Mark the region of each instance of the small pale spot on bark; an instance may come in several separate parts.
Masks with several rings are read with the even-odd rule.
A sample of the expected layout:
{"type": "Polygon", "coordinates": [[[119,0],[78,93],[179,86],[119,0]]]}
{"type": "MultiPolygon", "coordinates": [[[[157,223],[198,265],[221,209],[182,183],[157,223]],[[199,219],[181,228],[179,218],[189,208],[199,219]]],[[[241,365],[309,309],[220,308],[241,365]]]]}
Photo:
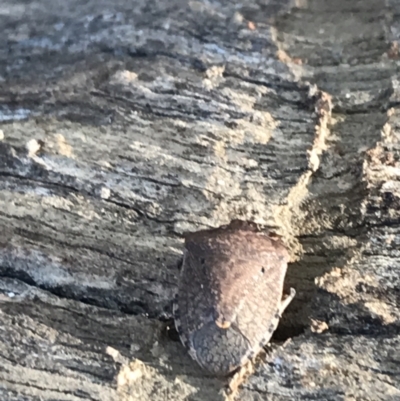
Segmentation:
{"type": "Polygon", "coordinates": [[[67,157],[72,157],[73,155],[72,148],[68,143],[65,138],[62,134],[57,134],[55,135],[56,139],[58,148],[59,155],[60,154],[67,157]]]}
{"type": "Polygon", "coordinates": [[[102,186],[100,195],[102,199],[109,199],[111,194],[111,192],[109,188],[103,187],[102,186]]]}
{"type": "Polygon", "coordinates": [[[319,334],[329,329],[329,327],[327,323],[323,321],[317,320],[312,319],[310,328],[313,333],[317,333],[319,334]]]}

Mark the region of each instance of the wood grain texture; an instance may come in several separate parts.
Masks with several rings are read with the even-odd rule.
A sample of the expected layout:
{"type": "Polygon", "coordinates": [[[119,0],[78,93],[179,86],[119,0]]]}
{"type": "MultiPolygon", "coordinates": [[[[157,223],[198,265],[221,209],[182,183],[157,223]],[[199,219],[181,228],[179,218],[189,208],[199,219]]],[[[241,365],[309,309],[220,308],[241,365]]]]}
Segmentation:
{"type": "Polygon", "coordinates": [[[274,227],[287,243],[292,258],[285,285],[298,291],[276,333],[275,340],[293,339],[284,347],[274,343],[272,353],[243,386],[241,399],[302,400],[396,400],[399,396],[400,286],[399,231],[400,207],[398,44],[400,39],[399,1],[271,1],[252,3],[164,0],[67,1],[33,0],[29,2],[3,1],[0,14],[0,277],[0,398],[6,400],[198,400],[223,399],[220,381],[204,375],[179,344],[164,333],[179,273],[175,265],[183,250],[182,233],[223,225],[236,217],[274,227]]]}

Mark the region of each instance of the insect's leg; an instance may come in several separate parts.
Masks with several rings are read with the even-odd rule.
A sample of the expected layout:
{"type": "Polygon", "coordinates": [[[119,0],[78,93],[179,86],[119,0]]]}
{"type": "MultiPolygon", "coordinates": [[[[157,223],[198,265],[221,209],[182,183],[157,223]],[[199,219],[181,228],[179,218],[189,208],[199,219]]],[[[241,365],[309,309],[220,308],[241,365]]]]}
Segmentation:
{"type": "Polygon", "coordinates": [[[281,316],[284,311],[288,306],[291,302],[296,294],[296,292],[294,288],[291,288],[290,290],[290,294],[283,300],[282,300],[280,305],[279,308],[279,315],[281,316]]]}

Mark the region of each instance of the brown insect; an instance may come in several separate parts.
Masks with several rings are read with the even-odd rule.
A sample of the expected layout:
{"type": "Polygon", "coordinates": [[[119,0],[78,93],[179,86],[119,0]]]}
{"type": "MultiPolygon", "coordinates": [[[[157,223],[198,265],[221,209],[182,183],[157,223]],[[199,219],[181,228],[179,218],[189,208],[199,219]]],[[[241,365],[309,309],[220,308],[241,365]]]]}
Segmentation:
{"type": "Polygon", "coordinates": [[[270,339],[278,324],[281,315],[296,294],[292,288],[289,295],[282,301],[283,285],[289,257],[284,245],[277,239],[259,231],[255,224],[235,220],[228,225],[216,229],[199,231],[185,236],[185,249],[178,291],[174,304],[174,312],[175,324],[182,342],[188,349],[190,354],[203,368],[216,375],[225,375],[240,367],[257,353],[270,339]]]}

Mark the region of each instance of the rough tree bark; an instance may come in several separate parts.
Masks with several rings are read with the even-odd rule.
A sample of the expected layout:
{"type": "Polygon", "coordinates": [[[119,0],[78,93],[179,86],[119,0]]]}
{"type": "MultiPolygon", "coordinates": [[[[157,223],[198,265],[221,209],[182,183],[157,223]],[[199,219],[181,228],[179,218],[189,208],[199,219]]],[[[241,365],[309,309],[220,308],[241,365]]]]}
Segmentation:
{"type": "Polygon", "coordinates": [[[182,232],[223,225],[234,218],[252,220],[273,228],[284,237],[292,256],[286,285],[295,287],[298,295],[285,314],[267,356],[256,363],[256,373],[246,380],[237,396],[242,400],[400,400],[400,234],[399,73],[400,1],[265,0],[256,2],[156,0],[69,0],[1,0],[0,5],[0,121],[0,400],[222,400],[224,381],[206,376],[169,331],[171,302],[179,273],[175,266],[182,252],[182,232]]]}

